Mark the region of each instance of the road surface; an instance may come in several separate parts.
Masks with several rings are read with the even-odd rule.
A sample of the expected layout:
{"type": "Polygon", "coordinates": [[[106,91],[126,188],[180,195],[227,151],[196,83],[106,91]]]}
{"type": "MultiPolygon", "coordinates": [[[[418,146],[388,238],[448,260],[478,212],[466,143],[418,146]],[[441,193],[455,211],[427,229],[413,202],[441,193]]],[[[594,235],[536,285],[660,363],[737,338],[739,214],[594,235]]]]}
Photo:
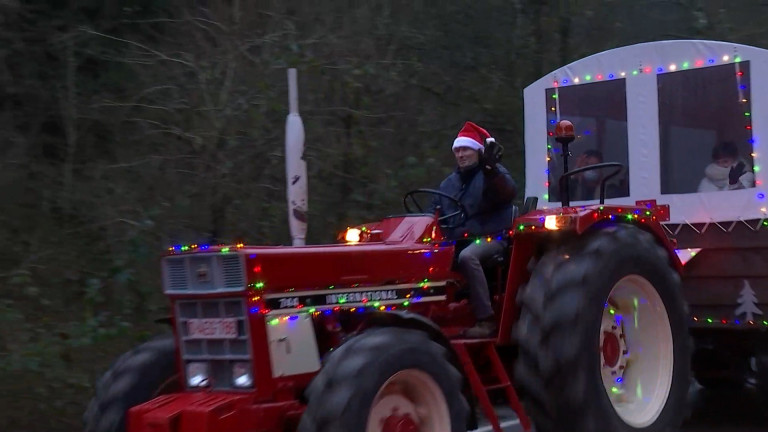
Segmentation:
{"type": "MultiPolygon", "coordinates": [[[[681,432],[768,432],[768,405],[761,401],[753,389],[746,387],[742,390],[717,392],[703,389],[695,383],[690,392],[691,410],[691,416],[685,422],[681,432]]],[[[515,415],[509,407],[499,406],[496,411],[500,418],[504,432],[522,432],[523,430],[515,415]]],[[[473,432],[493,432],[491,427],[486,421],[481,420],[480,427],[473,432]]]]}

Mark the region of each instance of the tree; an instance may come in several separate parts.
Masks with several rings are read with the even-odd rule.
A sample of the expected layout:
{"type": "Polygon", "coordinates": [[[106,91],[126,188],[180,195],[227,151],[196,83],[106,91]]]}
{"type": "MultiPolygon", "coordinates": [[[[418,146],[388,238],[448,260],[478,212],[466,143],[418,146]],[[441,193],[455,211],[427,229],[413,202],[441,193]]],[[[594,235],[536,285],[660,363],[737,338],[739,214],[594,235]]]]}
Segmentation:
{"type": "Polygon", "coordinates": [[[754,314],[762,315],[763,313],[757,306],[758,300],[748,281],[745,278],[744,282],[744,286],[740,293],[739,297],[737,301],[741,306],[735,310],[735,315],[738,316],[746,314],[745,320],[750,321],[754,321],[754,314]]]}

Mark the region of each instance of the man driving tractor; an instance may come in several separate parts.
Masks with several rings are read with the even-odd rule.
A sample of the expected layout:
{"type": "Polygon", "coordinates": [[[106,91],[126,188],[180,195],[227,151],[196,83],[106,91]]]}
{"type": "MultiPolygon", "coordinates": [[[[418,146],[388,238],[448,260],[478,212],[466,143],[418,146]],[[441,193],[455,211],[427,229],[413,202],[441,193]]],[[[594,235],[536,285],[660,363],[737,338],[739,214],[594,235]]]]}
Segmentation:
{"type": "MultiPolygon", "coordinates": [[[[453,197],[464,206],[465,212],[455,216],[444,233],[450,239],[457,240],[458,268],[469,286],[471,306],[477,323],[463,334],[468,338],[481,338],[492,337],[497,329],[487,281],[482,266],[482,262],[497,254],[502,253],[507,245],[506,239],[497,240],[499,234],[509,229],[514,217],[512,202],[516,195],[516,185],[508,171],[499,163],[504,150],[486,130],[471,122],[466,122],[452,145],[458,167],[441,182],[439,190],[453,197]],[[473,240],[478,237],[490,237],[490,241],[484,240],[480,242],[461,242],[462,238],[473,240]]],[[[456,211],[454,202],[438,196],[433,202],[432,212],[439,206],[441,214],[448,214],[456,211]]]]}

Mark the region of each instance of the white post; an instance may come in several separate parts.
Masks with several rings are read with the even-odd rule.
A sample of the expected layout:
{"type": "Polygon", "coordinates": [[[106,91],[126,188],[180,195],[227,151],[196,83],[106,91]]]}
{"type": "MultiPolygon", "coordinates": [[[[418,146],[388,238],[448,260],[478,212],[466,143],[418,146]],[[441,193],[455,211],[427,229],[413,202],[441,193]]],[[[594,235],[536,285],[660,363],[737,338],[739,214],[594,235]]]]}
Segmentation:
{"type": "Polygon", "coordinates": [[[297,73],[295,68],[289,68],[288,73],[289,101],[289,113],[286,120],[286,131],[285,146],[288,213],[290,230],[294,246],[301,246],[305,245],[307,226],[308,192],[306,163],[303,157],[305,133],[302,120],[299,114],[298,103],[297,73]]]}

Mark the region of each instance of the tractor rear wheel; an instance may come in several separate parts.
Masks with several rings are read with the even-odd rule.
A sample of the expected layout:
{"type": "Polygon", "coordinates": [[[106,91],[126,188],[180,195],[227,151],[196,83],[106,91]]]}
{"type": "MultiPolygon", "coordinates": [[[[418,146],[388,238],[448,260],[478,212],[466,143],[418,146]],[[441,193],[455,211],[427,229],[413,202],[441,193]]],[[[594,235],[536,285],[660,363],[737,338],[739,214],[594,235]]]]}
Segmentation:
{"type": "Polygon", "coordinates": [[[687,308],[681,295],[679,276],[670,265],[668,253],[657,244],[652,235],[633,226],[618,225],[605,227],[543,256],[536,266],[528,283],[518,296],[522,314],[514,333],[519,342],[520,352],[515,368],[516,383],[526,396],[527,410],[534,420],[538,432],[568,431],[581,432],[600,430],[657,432],[676,430],[686,414],[686,397],[690,382],[690,340],[687,327],[687,308]]]}
{"type": "Polygon", "coordinates": [[[96,385],[95,394],[88,406],[83,418],[86,432],[125,432],[126,417],[128,410],[155,397],[168,392],[179,386],[175,360],[175,342],[171,335],[163,335],[150,340],[122,355],[101,378],[96,385]]]}
{"type": "Polygon", "coordinates": [[[447,349],[432,340],[422,331],[399,328],[372,328],[349,340],[330,355],[327,362],[306,391],[308,405],[300,421],[299,432],[465,432],[467,423],[468,405],[461,391],[462,379],[460,372],[449,361],[447,349]]]}

